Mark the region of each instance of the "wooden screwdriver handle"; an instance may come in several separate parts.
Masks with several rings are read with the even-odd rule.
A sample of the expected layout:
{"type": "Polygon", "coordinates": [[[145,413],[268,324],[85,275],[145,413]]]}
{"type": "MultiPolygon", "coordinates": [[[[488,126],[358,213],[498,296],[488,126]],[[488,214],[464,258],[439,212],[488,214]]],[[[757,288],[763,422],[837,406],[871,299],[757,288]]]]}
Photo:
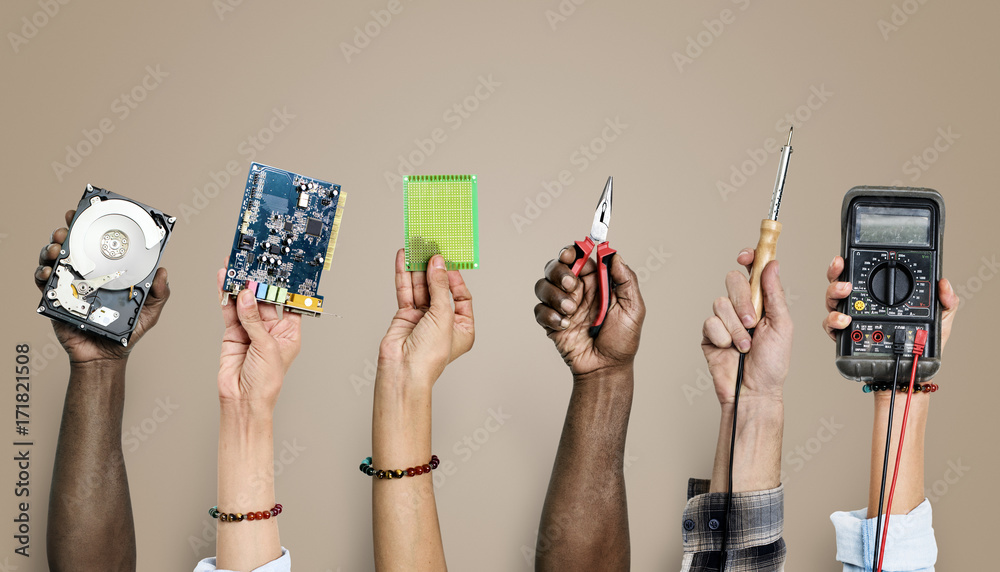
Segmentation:
{"type": "Polygon", "coordinates": [[[763,298],[761,284],[761,274],[768,263],[776,258],[777,242],[781,232],[782,226],[780,222],[769,219],[763,219],[761,223],[759,241],[755,250],[755,256],[751,271],[750,281],[752,301],[758,322],[763,315],[763,298]]]}

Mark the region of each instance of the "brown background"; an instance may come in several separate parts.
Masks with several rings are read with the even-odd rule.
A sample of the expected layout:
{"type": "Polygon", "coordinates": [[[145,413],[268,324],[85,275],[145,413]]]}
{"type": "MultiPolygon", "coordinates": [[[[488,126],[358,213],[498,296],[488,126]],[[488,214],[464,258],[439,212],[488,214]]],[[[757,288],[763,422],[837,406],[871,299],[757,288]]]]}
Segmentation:
{"type": "MultiPolygon", "coordinates": [[[[38,250],[89,181],[181,217],[164,258],[174,294],[159,325],[131,357],[125,427],[140,434],[125,444],[142,570],[186,570],[215,550],[206,509],[214,503],[217,414],[215,375],[219,333],[213,280],[229,249],[249,159],[240,143],[268,127],[275,107],[295,116],[254,158],[259,161],[342,184],[351,195],[333,269],[322,280],[328,315],[305,323],[303,352],[287,378],[276,415],[277,493],[287,510],[281,520],[282,542],[292,550],[297,570],[348,571],[372,569],[369,485],[356,471],[370,447],[371,363],[394,307],[391,268],[402,235],[401,186],[385,180],[437,128],[446,135],[416,172],[479,175],[482,268],[465,273],[476,299],[478,341],[472,353],[450,367],[437,385],[434,450],[456,470],[439,476],[438,500],[449,563],[454,570],[526,570],[570,387],[569,374],[532,318],[533,283],[562,245],[585,236],[595,201],[609,173],[618,183],[611,243],[639,273],[648,309],[627,451],[633,562],[635,570],[677,569],[686,477],[708,475],[717,432],[718,404],[704,383],[699,330],[740,247],[754,244],[770,195],[778,155],[771,153],[738,190],[723,197],[717,188],[769,138],[782,139],[791,113],[797,129],[782,214],[780,257],[798,333],[788,388],[784,457],[789,570],[837,570],[831,511],[865,506],[872,408],[857,384],[841,379],[833,367],[833,345],[820,330],[826,267],[839,249],[841,197],[853,185],[894,183],[937,188],[948,202],[944,271],[965,293],[928,428],[926,475],[934,506],[940,570],[984,569],[994,535],[998,390],[988,360],[994,353],[997,310],[996,156],[1000,117],[996,109],[999,4],[979,1],[775,2],[562,2],[566,20],[549,22],[559,2],[405,1],[387,25],[369,24],[388,2],[69,2],[15,50],[9,39],[43,8],[34,0],[2,4],[4,101],[2,247],[3,355],[13,362],[15,342],[33,347],[30,561],[13,554],[13,524],[5,518],[2,563],[43,571],[46,502],[67,370],[47,323],[33,314],[38,295],[30,281],[38,250]],[[115,129],[60,181],[52,167],[106,117],[115,129]],[[169,74],[122,120],[116,99],[142,83],[148,65],[169,74]],[[585,166],[573,156],[617,119],[627,126],[585,166]],[[209,200],[197,196],[233,160],[239,173],[209,200]],[[377,35],[348,61],[342,50],[367,24],[377,35]],[[700,39],[707,47],[679,70],[674,58],[700,39]],[[565,169],[574,181],[556,196],[543,191],[565,169]],[[481,76],[498,83],[487,99],[474,99],[481,76]],[[956,134],[945,151],[932,152],[939,130],[956,134]],[[936,159],[926,170],[913,170],[912,155],[936,159]],[[444,112],[469,97],[467,118],[444,112]],[[490,410],[510,416],[494,434],[490,410]],[[707,31],[729,9],[718,38],[707,31]],[[897,30],[879,31],[896,11],[897,30]],[[156,400],[177,406],[165,418],[156,400]]],[[[13,462],[0,463],[2,514],[14,517],[13,462]]],[[[8,377],[0,433],[13,439],[13,380],[8,377]]]]}

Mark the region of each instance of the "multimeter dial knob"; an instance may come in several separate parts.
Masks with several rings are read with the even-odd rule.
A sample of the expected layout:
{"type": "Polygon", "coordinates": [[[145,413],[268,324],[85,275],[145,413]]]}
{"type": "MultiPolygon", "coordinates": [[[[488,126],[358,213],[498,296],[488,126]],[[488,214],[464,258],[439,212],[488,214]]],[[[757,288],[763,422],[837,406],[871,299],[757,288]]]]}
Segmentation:
{"type": "Polygon", "coordinates": [[[914,281],[911,271],[905,266],[891,261],[877,265],[871,272],[869,280],[869,292],[874,300],[889,307],[897,306],[907,301],[913,293],[914,281]]]}

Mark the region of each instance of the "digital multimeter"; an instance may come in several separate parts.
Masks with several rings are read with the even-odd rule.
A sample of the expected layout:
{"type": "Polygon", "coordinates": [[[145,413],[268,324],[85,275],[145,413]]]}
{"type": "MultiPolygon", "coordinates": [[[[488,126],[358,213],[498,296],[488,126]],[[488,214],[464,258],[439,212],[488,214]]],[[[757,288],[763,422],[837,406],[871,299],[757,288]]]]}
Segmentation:
{"type": "Polygon", "coordinates": [[[928,338],[924,353],[918,362],[917,379],[925,382],[939,371],[941,354],[940,336],[941,310],[937,295],[937,285],[940,279],[945,213],[943,198],[933,189],[862,186],[851,189],[845,196],[842,211],[842,255],[846,264],[841,279],[854,285],[850,296],[841,302],[839,310],[852,318],[852,323],[838,334],[836,366],[844,377],[858,381],[893,381],[895,358],[892,347],[897,330],[906,335],[906,346],[901,362],[905,371],[912,367],[912,346],[917,329],[927,329],[928,338]]]}

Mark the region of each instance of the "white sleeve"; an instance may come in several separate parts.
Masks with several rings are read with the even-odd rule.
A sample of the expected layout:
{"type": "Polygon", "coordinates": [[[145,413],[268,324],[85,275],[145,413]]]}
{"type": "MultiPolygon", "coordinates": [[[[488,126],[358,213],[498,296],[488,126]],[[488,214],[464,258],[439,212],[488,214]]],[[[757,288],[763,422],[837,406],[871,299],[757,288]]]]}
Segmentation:
{"type": "MultiPolygon", "coordinates": [[[[926,499],[906,515],[892,515],[889,522],[888,543],[885,548],[883,568],[884,572],[933,572],[937,554],[937,548],[932,523],[932,512],[930,502],[926,499]]],[[[870,572],[874,554],[874,540],[877,518],[866,519],[867,509],[848,512],[834,512],[830,518],[836,528],[837,560],[842,563],[844,572],[870,572]]]]}
{"type": "MultiPolygon", "coordinates": [[[[253,570],[252,572],[290,572],[291,568],[290,552],[282,546],[282,554],[279,558],[253,570]]],[[[216,568],[216,558],[212,557],[201,560],[193,572],[231,572],[225,570],[216,568]]]]}

